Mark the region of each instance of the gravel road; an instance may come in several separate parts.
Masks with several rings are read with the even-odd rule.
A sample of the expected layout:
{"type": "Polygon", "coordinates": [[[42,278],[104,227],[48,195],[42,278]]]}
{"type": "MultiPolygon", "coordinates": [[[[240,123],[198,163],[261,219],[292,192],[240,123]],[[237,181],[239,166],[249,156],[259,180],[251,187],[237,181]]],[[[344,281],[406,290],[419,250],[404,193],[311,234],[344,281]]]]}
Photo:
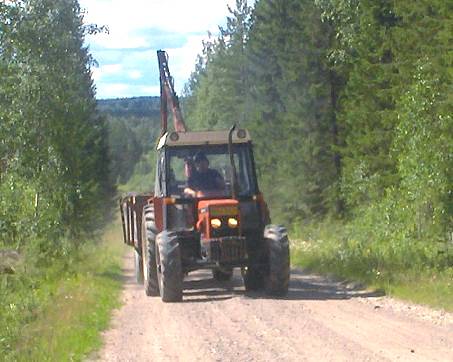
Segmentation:
{"type": "Polygon", "coordinates": [[[245,293],[239,272],[231,282],[218,283],[211,280],[211,273],[207,271],[192,273],[185,281],[184,302],[175,304],[165,304],[157,297],[146,297],[143,288],[135,283],[133,273],[133,260],[132,253],[125,258],[124,276],[123,307],[115,312],[111,327],[103,336],[105,345],[94,359],[105,361],[352,361],[379,361],[383,360],[418,361],[453,361],[453,314],[436,311],[420,306],[412,305],[347,285],[296,270],[292,271],[289,295],[283,299],[271,299],[260,293],[251,294],[245,293]]]}

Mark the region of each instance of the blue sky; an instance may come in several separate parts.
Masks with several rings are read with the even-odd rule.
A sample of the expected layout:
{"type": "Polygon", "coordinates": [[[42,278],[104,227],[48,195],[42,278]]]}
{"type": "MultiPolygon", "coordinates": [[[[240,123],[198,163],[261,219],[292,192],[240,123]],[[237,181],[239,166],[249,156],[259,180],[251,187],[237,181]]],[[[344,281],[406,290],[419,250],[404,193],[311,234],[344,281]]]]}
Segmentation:
{"type": "Polygon", "coordinates": [[[218,25],[225,25],[228,12],[227,5],[234,7],[235,0],[87,0],[80,0],[80,5],[85,11],[85,22],[108,26],[110,34],[100,34],[93,36],[88,36],[86,40],[92,54],[99,64],[93,71],[93,77],[97,87],[97,99],[138,96],[159,95],[159,83],[156,50],[163,49],[168,52],[170,70],[175,80],[175,88],[179,94],[194,68],[196,57],[202,50],[202,41],[208,38],[208,31],[214,34],[218,34],[218,25]]]}

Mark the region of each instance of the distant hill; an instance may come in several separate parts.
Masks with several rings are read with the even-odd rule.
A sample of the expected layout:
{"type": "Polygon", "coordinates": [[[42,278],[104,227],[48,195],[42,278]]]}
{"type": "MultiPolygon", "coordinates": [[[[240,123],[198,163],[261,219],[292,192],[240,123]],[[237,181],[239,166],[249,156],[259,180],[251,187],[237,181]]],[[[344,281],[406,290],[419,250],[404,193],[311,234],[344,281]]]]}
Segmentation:
{"type": "Polygon", "coordinates": [[[148,96],[146,97],[139,97],[123,98],[98,100],[98,110],[102,113],[114,117],[140,117],[160,118],[160,98],[156,96],[148,96]]]}

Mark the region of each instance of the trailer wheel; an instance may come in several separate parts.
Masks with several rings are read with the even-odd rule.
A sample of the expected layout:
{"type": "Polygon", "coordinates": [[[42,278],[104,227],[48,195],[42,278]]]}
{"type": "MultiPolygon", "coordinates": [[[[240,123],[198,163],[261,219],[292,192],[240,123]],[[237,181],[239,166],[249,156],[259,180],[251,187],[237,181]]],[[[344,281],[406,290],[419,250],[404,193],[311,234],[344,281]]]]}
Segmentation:
{"type": "Polygon", "coordinates": [[[156,236],[156,258],[158,282],[161,299],[165,302],[177,302],[182,301],[183,293],[183,277],[181,261],[181,250],[178,240],[177,233],[169,231],[163,231],[156,236]]]}
{"type": "Polygon", "coordinates": [[[141,254],[135,249],[134,250],[134,262],[135,278],[137,283],[139,284],[143,284],[144,280],[143,269],[143,259],[141,254]]]}
{"type": "Polygon", "coordinates": [[[266,244],[268,256],[268,269],[264,279],[266,293],[275,296],[283,296],[287,294],[289,285],[290,271],[289,244],[286,228],[282,226],[268,225],[264,231],[264,237],[266,244]]]}
{"type": "Polygon", "coordinates": [[[143,211],[142,226],[142,235],[144,236],[142,239],[142,260],[145,292],[147,296],[155,296],[159,295],[156,260],[155,253],[155,235],[154,210],[152,204],[144,207],[143,211]]]}
{"type": "Polygon", "coordinates": [[[232,279],[233,274],[233,270],[231,269],[214,269],[212,270],[213,278],[217,281],[228,281],[232,279]]]}

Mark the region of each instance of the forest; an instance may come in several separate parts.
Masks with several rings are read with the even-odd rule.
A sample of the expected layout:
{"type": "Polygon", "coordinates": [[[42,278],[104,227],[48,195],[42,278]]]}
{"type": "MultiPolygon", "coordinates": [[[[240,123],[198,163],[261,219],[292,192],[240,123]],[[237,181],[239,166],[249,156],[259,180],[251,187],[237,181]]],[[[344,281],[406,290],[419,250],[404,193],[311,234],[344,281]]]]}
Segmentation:
{"type": "Polygon", "coordinates": [[[362,278],[366,281],[388,283],[413,270],[415,274],[428,270],[442,271],[450,281],[453,274],[452,203],[453,65],[453,3],[449,1],[293,0],[258,0],[252,8],[243,0],[237,0],[218,36],[213,36],[207,41],[185,90],[183,102],[187,123],[194,128],[225,128],[236,122],[252,131],[261,185],[270,206],[273,220],[293,227],[295,236],[313,241],[300,258],[311,267],[362,278]]]}
{"type": "MultiPolygon", "coordinates": [[[[98,112],[91,69],[95,62],[84,43],[85,34],[103,31],[95,25],[85,25],[78,1],[30,0],[0,1],[0,301],[0,343],[1,359],[17,360],[18,336],[26,340],[27,332],[25,327],[43,315],[45,305],[56,305],[56,297],[65,287],[86,283],[77,260],[86,259],[88,247],[94,245],[95,236],[106,222],[111,211],[115,186],[110,174],[109,161],[108,129],[105,116],[98,112]]],[[[21,360],[42,360],[42,356],[26,357],[22,355],[21,360]]],[[[104,264],[101,256],[97,262],[100,273],[104,264]]],[[[37,348],[35,344],[23,342],[27,349],[37,348]]],[[[46,340],[46,334],[38,332],[35,336],[43,335],[46,340]]]]}
{"type": "MultiPolygon", "coordinates": [[[[272,221],[289,226],[292,239],[304,242],[293,246],[293,263],[382,286],[412,282],[427,287],[443,280],[444,296],[452,297],[453,259],[452,141],[453,127],[453,2],[442,0],[397,1],[381,0],[257,0],[252,7],[244,0],[236,0],[236,8],[231,8],[225,25],[205,42],[181,97],[182,111],[190,130],[229,128],[234,122],[252,131],[260,185],[271,210],[272,221]]],[[[0,3],[0,257],[0,325],[6,326],[0,333],[0,350],[9,352],[23,325],[36,318],[38,304],[52,297],[47,281],[78,274],[74,266],[88,244],[95,245],[96,234],[109,222],[118,191],[147,191],[151,189],[155,139],[159,131],[159,97],[145,97],[97,101],[91,72],[96,63],[84,42],[85,35],[105,31],[94,24],[83,24],[83,15],[77,0],[14,0],[0,3]],[[1,263],[9,257],[21,263],[1,263]]],[[[428,290],[435,297],[438,290],[428,290]]]]}
{"type": "Polygon", "coordinates": [[[112,179],[118,186],[128,184],[121,189],[125,191],[132,191],[139,192],[152,190],[154,178],[152,174],[154,169],[154,148],[157,138],[160,133],[160,97],[137,97],[131,98],[98,100],[97,110],[107,118],[110,167],[110,174],[112,179]]]}

